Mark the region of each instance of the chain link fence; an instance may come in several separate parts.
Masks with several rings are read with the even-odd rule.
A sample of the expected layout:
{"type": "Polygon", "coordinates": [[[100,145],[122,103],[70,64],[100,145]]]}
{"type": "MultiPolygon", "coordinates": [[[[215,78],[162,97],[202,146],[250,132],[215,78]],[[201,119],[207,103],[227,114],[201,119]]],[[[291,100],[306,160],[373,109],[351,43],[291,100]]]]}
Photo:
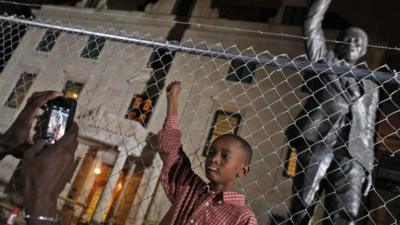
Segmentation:
{"type": "MultiPolygon", "coordinates": [[[[80,141],[74,164],[74,175],[59,198],[58,208],[64,224],[157,224],[171,205],[158,182],[162,163],[158,155],[155,135],[162,125],[166,110],[165,86],[173,80],[180,80],[184,83],[179,105],[183,147],[191,161],[193,170],[205,179],[203,164],[208,144],[217,136],[226,133],[236,133],[249,141],[253,148],[253,156],[250,175],[241,179],[236,189],[245,194],[247,203],[255,213],[259,224],[289,224],[295,220],[293,201],[307,186],[294,190],[293,181],[305,170],[316,165],[302,165],[300,158],[305,155],[315,156],[313,144],[299,150],[290,145],[304,135],[293,137],[286,133],[303,118],[311,118],[312,111],[307,111],[307,102],[320,99],[320,92],[331,85],[323,82],[323,76],[336,76],[341,89],[336,95],[348,94],[354,86],[360,87],[363,96],[379,92],[377,115],[371,129],[375,129],[373,137],[355,136],[351,138],[373,142],[372,187],[367,196],[357,195],[361,202],[358,216],[354,219],[357,224],[396,224],[400,216],[400,192],[399,119],[400,114],[399,75],[385,67],[372,70],[363,64],[350,68],[343,67],[340,62],[329,65],[323,62],[309,62],[305,56],[291,58],[286,55],[274,56],[267,51],[259,52],[252,49],[241,49],[235,46],[225,47],[218,45],[209,48],[207,43],[181,42],[165,42],[150,35],[131,34],[103,28],[88,29],[68,23],[1,16],[0,21],[0,123],[3,133],[33,92],[50,89],[64,91],[65,95],[78,100],[76,119],[80,127],[80,141]],[[376,84],[370,89],[365,89],[362,83],[367,80],[376,84]],[[345,79],[354,79],[355,83],[349,86],[345,79]]],[[[338,193],[341,187],[352,184],[338,159],[334,158],[332,164],[324,175],[314,202],[307,212],[312,224],[332,223],[333,210],[328,207],[329,200],[340,199],[338,193]],[[339,187],[331,182],[331,177],[339,171],[346,178],[339,187]]],[[[22,202],[19,194],[21,187],[18,160],[8,157],[1,162],[2,207],[2,217],[6,218],[11,209],[22,202]]],[[[338,135],[342,128],[351,126],[353,119],[343,115],[347,120],[330,135],[338,135]]],[[[350,140],[344,140],[342,148],[333,148],[330,153],[345,152],[350,140]]],[[[337,101],[337,95],[333,96],[325,102],[318,102],[320,110],[328,102],[337,101]]],[[[334,209],[344,213],[344,218],[351,214],[346,207],[334,209]]],[[[348,108],[356,107],[356,100],[350,100],[348,108]]],[[[327,115],[326,122],[331,126],[333,122],[327,115]]],[[[353,156],[349,161],[359,163],[353,156]]],[[[366,150],[360,154],[368,154],[371,150],[366,150]]],[[[328,145],[323,137],[321,143],[328,145]]],[[[25,224],[20,218],[17,223],[25,224]]],[[[355,178],[365,177],[364,173],[355,178]]]]}

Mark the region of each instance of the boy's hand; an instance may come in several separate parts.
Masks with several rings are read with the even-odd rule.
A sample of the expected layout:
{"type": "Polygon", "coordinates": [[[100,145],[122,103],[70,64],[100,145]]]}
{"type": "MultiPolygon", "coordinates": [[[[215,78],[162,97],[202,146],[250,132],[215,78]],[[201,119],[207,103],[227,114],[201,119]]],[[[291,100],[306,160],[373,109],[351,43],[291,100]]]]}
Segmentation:
{"type": "Polygon", "coordinates": [[[182,88],[181,86],[181,82],[179,81],[173,81],[167,88],[167,98],[168,102],[167,111],[167,115],[177,115],[177,106],[178,102],[177,99],[180,92],[182,88]]]}
{"type": "Polygon", "coordinates": [[[168,84],[167,91],[167,96],[168,100],[176,99],[178,96],[182,88],[181,85],[181,81],[173,81],[169,86],[168,84]]]}

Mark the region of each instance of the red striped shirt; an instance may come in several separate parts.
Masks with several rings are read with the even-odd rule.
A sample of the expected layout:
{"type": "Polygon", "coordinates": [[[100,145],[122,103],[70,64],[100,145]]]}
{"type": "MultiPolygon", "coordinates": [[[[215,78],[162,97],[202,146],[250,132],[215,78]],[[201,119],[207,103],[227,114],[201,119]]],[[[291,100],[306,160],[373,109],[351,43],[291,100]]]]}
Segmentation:
{"type": "Polygon", "coordinates": [[[208,225],[256,225],[257,221],[251,209],[245,205],[245,199],[243,195],[236,192],[213,192],[208,189],[208,185],[197,175],[192,171],[190,161],[182,149],[181,138],[181,132],[179,126],[178,117],[175,115],[171,115],[166,118],[162,129],[158,135],[160,147],[160,155],[163,162],[163,166],[161,174],[161,182],[168,198],[171,201],[172,205],[168,212],[160,223],[162,225],[181,225],[185,224],[208,225]]]}

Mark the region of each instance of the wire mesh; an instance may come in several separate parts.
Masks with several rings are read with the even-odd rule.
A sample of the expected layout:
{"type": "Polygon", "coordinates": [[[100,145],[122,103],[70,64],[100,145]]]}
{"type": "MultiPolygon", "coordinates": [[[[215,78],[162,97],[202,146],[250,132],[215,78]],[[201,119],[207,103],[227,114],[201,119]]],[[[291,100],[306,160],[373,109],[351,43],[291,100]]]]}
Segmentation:
{"type": "MultiPolygon", "coordinates": [[[[68,23],[0,16],[0,89],[2,101],[0,125],[3,132],[33,92],[48,89],[64,91],[65,95],[78,100],[76,119],[80,127],[80,141],[74,164],[74,175],[58,199],[58,209],[63,218],[63,224],[158,224],[171,205],[158,182],[162,164],[157,152],[156,132],[161,128],[166,111],[165,86],[174,79],[184,82],[179,104],[183,148],[191,161],[193,170],[206,180],[203,164],[208,144],[217,136],[224,133],[235,133],[246,139],[254,149],[250,175],[239,180],[237,190],[245,194],[248,206],[254,211],[259,224],[289,224],[296,221],[292,202],[307,186],[295,189],[292,180],[300,176],[303,170],[312,169],[316,164],[303,164],[303,157],[316,157],[315,146],[322,143],[329,146],[327,138],[300,149],[288,145],[306,134],[294,137],[287,135],[288,130],[304,118],[310,118],[312,113],[298,114],[306,109],[308,101],[319,99],[320,90],[326,90],[330,84],[323,83],[323,77],[333,74],[344,88],[325,102],[317,102],[321,107],[347,93],[356,85],[366,97],[379,91],[379,103],[374,103],[377,108],[377,117],[369,127],[374,130],[374,137],[353,136],[373,143],[375,154],[366,149],[362,154],[374,154],[374,159],[371,163],[373,184],[367,197],[357,192],[360,188],[352,187],[361,203],[358,215],[353,218],[346,207],[332,209],[328,202],[342,198],[340,193],[343,188],[353,184],[352,179],[365,179],[367,172],[349,178],[346,165],[350,163],[360,164],[355,157],[349,156],[347,148],[351,140],[344,140],[341,148],[332,148],[329,153],[336,155],[321,180],[319,191],[312,199],[312,205],[306,212],[313,224],[333,223],[335,212],[341,211],[343,218],[350,218],[359,224],[395,224],[399,217],[400,200],[397,196],[400,192],[400,167],[398,124],[399,109],[398,74],[384,66],[377,69],[369,69],[365,63],[349,68],[343,67],[341,63],[309,62],[305,56],[292,57],[257,51],[252,48],[243,49],[236,46],[224,47],[220,45],[208,46],[206,42],[198,43],[193,41],[169,42],[153,38],[151,34],[141,35],[136,32],[130,35],[104,28],[91,29],[68,23]],[[332,175],[346,178],[341,184],[335,184],[331,179],[332,175]],[[367,81],[373,84],[369,90],[362,85],[367,81]],[[356,81],[351,85],[346,87],[346,78],[356,81]],[[346,159],[344,165],[338,155],[344,153],[346,159]]],[[[18,160],[9,157],[0,162],[3,199],[0,208],[6,211],[20,203],[21,185],[18,181],[18,160]]],[[[339,135],[341,128],[352,126],[352,119],[338,112],[345,120],[331,135],[339,135]]],[[[347,110],[356,107],[357,98],[348,102],[347,110]]],[[[324,119],[330,126],[333,122],[329,117],[324,119]]]]}

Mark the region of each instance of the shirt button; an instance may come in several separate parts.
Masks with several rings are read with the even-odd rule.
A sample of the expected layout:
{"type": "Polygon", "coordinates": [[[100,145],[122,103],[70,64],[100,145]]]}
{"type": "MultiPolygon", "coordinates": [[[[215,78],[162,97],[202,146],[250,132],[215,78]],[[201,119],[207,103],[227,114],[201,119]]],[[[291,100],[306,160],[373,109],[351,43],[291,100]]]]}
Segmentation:
{"type": "Polygon", "coordinates": [[[205,206],[208,207],[209,207],[210,203],[209,205],[209,202],[206,202],[205,206]]]}
{"type": "Polygon", "coordinates": [[[191,221],[190,219],[190,223],[193,224],[194,222],[193,218],[191,221]]]}

